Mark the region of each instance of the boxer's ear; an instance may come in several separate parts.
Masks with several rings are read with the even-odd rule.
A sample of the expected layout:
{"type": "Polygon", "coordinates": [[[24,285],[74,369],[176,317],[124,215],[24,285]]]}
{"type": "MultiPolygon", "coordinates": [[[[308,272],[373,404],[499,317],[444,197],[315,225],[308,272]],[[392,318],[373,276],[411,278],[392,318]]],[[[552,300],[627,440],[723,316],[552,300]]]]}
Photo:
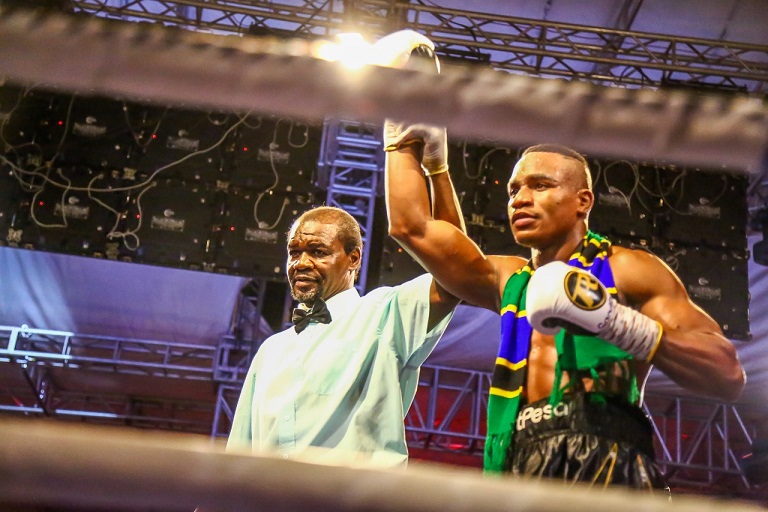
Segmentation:
{"type": "Polygon", "coordinates": [[[585,188],[577,190],[577,197],[578,203],[577,216],[580,218],[585,219],[588,217],[591,210],[594,204],[594,193],[590,190],[585,188]]]}

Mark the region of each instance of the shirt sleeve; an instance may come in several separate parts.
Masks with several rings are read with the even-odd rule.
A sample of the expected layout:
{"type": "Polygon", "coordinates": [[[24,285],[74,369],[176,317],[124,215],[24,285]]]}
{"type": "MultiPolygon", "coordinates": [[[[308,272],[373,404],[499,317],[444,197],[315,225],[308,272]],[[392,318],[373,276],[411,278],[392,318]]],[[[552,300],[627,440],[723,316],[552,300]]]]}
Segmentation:
{"type": "Polygon", "coordinates": [[[251,450],[253,443],[252,420],[252,413],[255,375],[253,365],[249,370],[245,380],[239,397],[226,447],[226,451],[251,450]]]}
{"type": "Polygon", "coordinates": [[[394,287],[395,293],[392,305],[393,325],[392,341],[395,349],[404,366],[417,367],[423,363],[432,351],[439,340],[453,315],[453,311],[444,318],[431,330],[427,331],[430,308],[430,290],[433,277],[427,273],[394,287]]]}

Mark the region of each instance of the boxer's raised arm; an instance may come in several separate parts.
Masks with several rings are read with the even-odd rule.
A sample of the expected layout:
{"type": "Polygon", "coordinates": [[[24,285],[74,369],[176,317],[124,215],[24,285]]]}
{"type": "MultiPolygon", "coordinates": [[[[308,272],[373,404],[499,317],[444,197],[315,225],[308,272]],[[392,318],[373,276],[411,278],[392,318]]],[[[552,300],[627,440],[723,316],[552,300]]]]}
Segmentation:
{"type": "MultiPolygon", "coordinates": [[[[500,301],[499,283],[525,264],[525,259],[512,257],[487,257],[480,249],[461,229],[451,222],[434,218],[431,213],[429,197],[416,148],[411,145],[387,153],[386,166],[386,193],[389,222],[389,232],[436,280],[449,293],[469,303],[498,312],[500,301]]],[[[439,178],[449,181],[434,187],[436,205],[441,204],[448,209],[457,204],[448,173],[439,178]],[[451,198],[443,195],[451,191],[451,198]]]]}

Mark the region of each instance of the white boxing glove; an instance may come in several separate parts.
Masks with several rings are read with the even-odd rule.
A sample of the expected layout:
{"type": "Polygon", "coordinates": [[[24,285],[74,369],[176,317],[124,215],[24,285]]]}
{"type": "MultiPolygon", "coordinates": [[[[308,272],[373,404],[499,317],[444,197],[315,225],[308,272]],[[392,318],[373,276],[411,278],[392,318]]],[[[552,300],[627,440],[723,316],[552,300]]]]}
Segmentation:
{"type": "Polygon", "coordinates": [[[658,322],[639,312],[618,303],[608,292],[596,277],[589,273],[556,260],[535,270],[529,282],[526,297],[527,316],[534,329],[544,334],[553,335],[563,328],[576,334],[587,333],[595,335],[615,345],[636,358],[647,362],[651,360],[661,340],[662,328],[658,322]]]}
{"type": "MultiPolygon", "coordinates": [[[[410,29],[406,29],[389,34],[379,39],[372,45],[370,60],[371,64],[388,67],[399,68],[403,68],[409,62],[412,52],[422,47],[426,48],[428,53],[434,54],[434,44],[429,38],[410,29]]],[[[437,65],[437,71],[439,74],[439,62],[435,56],[435,61],[437,65]]]]}

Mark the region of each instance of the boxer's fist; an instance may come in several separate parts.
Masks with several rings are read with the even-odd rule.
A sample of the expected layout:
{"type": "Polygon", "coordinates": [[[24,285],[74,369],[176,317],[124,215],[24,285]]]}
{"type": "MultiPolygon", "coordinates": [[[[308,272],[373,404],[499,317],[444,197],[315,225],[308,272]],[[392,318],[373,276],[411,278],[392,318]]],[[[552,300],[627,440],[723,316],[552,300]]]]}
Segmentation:
{"type": "Polygon", "coordinates": [[[545,334],[555,334],[562,328],[575,332],[599,333],[605,326],[611,315],[615,302],[610,296],[605,288],[593,275],[562,262],[556,261],[542,266],[534,272],[529,282],[526,298],[526,306],[527,316],[534,329],[545,334]]]}
{"type": "Polygon", "coordinates": [[[610,296],[605,287],[592,274],[558,261],[544,265],[536,270],[529,281],[526,299],[527,316],[534,329],[545,334],[553,335],[563,328],[575,334],[593,334],[623,350],[641,361],[650,362],[662,340],[663,330],[659,322],[639,312],[620,304],[610,296]]]}

